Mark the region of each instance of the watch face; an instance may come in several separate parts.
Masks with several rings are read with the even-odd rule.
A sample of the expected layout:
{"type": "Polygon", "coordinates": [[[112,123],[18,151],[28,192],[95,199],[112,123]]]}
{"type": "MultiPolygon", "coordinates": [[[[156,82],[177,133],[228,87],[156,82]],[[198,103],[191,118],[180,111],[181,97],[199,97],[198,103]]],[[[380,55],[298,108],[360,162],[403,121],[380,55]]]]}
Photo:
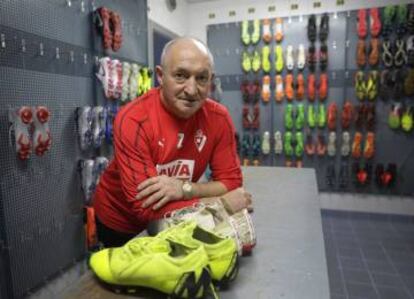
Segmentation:
{"type": "Polygon", "coordinates": [[[185,182],[183,185],[183,189],[187,192],[191,192],[192,190],[192,186],[189,182],[185,182]]]}
{"type": "Polygon", "coordinates": [[[192,186],[190,182],[186,181],[182,186],[182,187],[184,198],[188,199],[192,197],[192,186]]]}

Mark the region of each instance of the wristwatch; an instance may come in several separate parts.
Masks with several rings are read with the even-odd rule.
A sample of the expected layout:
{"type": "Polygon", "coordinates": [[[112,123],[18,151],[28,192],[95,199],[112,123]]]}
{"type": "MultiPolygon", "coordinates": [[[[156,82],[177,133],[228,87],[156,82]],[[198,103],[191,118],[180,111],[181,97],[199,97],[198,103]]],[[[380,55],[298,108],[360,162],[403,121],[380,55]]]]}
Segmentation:
{"type": "Polygon", "coordinates": [[[191,199],[193,196],[193,186],[191,182],[189,181],[185,181],[182,186],[182,190],[184,199],[191,199]]]}

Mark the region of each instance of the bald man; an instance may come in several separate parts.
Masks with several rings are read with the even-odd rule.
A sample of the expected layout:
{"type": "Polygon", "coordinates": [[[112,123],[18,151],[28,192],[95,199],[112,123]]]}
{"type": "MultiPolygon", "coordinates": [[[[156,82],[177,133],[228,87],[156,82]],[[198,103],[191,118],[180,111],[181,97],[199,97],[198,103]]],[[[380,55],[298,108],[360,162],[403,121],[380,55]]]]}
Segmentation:
{"type": "Polygon", "coordinates": [[[211,54],[205,44],[193,38],[184,37],[170,41],[163,49],[160,66],[156,66],[156,74],[160,85],[127,105],[118,113],[114,123],[114,158],[102,176],[94,198],[98,236],[106,247],[120,246],[146,228],[149,222],[163,218],[166,213],[203,201],[212,201],[220,198],[226,206],[234,207],[235,211],[247,207],[251,202],[250,196],[242,188],[242,176],[234,136],[235,130],[230,115],[224,106],[209,99],[208,94],[213,77],[214,62],[211,54]],[[204,183],[197,182],[209,165],[212,173],[212,180],[204,183]]]}

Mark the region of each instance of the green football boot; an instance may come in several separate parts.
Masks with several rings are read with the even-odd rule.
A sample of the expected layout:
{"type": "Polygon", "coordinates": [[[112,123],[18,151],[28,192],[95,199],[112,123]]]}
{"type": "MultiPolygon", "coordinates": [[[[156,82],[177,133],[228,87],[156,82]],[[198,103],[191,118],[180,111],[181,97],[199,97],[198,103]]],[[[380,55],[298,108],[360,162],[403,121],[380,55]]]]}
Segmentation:
{"type": "Polygon", "coordinates": [[[277,73],[281,73],[283,71],[284,65],[283,51],[282,46],[278,45],[275,48],[275,68],[277,73]]]}
{"type": "Polygon", "coordinates": [[[358,71],[355,75],[355,91],[357,98],[362,102],[367,94],[366,90],[367,90],[365,81],[365,77],[364,72],[360,71],[358,71]]]}
{"type": "Polygon", "coordinates": [[[246,50],[242,52],[242,67],[243,71],[247,73],[251,71],[252,67],[251,59],[250,54],[250,53],[246,50]]]}
{"type": "Polygon", "coordinates": [[[264,72],[269,73],[271,69],[270,54],[270,47],[266,45],[262,49],[262,68],[264,72]]]}
{"type": "Polygon", "coordinates": [[[251,61],[252,70],[257,73],[260,69],[261,65],[261,59],[260,52],[258,50],[254,50],[251,61]]]}
{"type": "Polygon", "coordinates": [[[293,117],[293,105],[291,104],[287,104],[285,110],[285,128],[290,130],[292,129],[294,124],[293,117]]]}
{"type": "Polygon", "coordinates": [[[304,150],[304,142],[303,133],[301,132],[296,132],[295,139],[296,143],[295,150],[295,156],[299,158],[303,156],[304,150]]]}
{"type": "Polygon", "coordinates": [[[367,100],[373,101],[375,100],[378,94],[378,80],[379,76],[378,71],[377,71],[374,70],[369,73],[368,80],[366,83],[365,89],[366,91],[366,97],[369,99],[367,100]]]}
{"type": "Polygon", "coordinates": [[[301,130],[303,128],[305,121],[305,109],[303,104],[298,104],[297,109],[297,114],[295,122],[295,126],[297,130],[301,130]]]}
{"type": "Polygon", "coordinates": [[[392,33],[394,25],[394,18],[396,14],[397,10],[397,6],[392,5],[388,5],[384,8],[383,13],[383,27],[382,34],[387,37],[388,36],[392,33]]]}
{"type": "Polygon", "coordinates": [[[388,124],[391,129],[397,129],[400,127],[401,123],[400,116],[401,112],[400,111],[401,109],[399,105],[392,105],[390,112],[388,116],[388,124]]]}
{"type": "Polygon", "coordinates": [[[145,91],[145,83],[143,73],[141,70],[144,68],[140,68],[139,72],[137,76],[138,90],[138,96],[142,95],[145,91]]]}
{"type": "Polygon", "coordinates": [[[292,157],[294,153],[294,150],[292,144],[292,134],[290,131],[286,131],[284,135],[284,142],[283,149],[284,147],[285,156],[292,157]]]}
{"type": "Polygon", "coordinates": [[[152,85],[152,69],[151,71],[148,67],[144,67],[143,69],[142,67],[140,71],[142,80],[141,82],[142,86],[142,93],[146,93],[147,92],[151,89],[152,85]]]}
{"type": "Polygon", "coordinates": [[[403,4],[401,4],[397,6],[396,11],[396,22],[397,34],[401,35],[402,36],[405,34],[406,30],[406,26],[408,14],[408,10],[407,5],[403,4]]]}
{"type": "Polygon", "coordinates": [[[316,122],[317,114],[313,105],[311,104],[309,104],[308,107],[307,117],[308,125],[311,128],[315,128],[316,122]]]}
{"type": "Polygon", "coordinates": [[[242,22],[241,27],[241,38],[244,45],[247,46],[249,45],[251,40],[249,32],[249,28],[250,26],[249,21],[246,20],[242,22]]]}
{"type": "Polygon", "coordinates": [[[235,279],[238,273],[238,255],[236,242],[231,238],[224,238],[211,231],[202,228],[194,221],[184,221],[179,224],[159,233],[156,238],[168,240],[194,250],[203,247],[208,256],[212,279],[219,285],[222,287],[235,279]]]}
{"type": "Polygon", "coordinates": [[[410,108],[407,108],[403,114],[401,118],[401,125],[402,129],[406,132],[410,132],[413,128],[413,116],[410,108]]]}
{"type": "Polygon", "coordinates": [[[180,244],[153,237],[137,237],[127,242],[123,247],[110,248],[104,249],[92,254],[88,264],[99,279],[116,290],[124,290],[129,293],[134,292],[141,287],[151,288],[179,298],[202,298],[205,292],[211,288],[211,277],[208,269],[209,265],[209,259],[204,247],[201,246],[196,249],[189,248],[180,244]]]}
{"type": "Polygon", "coordinates": [[[319,105],[318,114],[318,127],[320,128],[324,128],[326,124],[326,112],[325,105],[321,104],[319,105]]]}
{"type": "Polygon", "coordinates": [[[251,36],[251,40],[252,44],[257,44],[260,40],[261,35],[260,34],[260,19],[259,21],[258,19],[253,21],[253,32],[251,36]]]}

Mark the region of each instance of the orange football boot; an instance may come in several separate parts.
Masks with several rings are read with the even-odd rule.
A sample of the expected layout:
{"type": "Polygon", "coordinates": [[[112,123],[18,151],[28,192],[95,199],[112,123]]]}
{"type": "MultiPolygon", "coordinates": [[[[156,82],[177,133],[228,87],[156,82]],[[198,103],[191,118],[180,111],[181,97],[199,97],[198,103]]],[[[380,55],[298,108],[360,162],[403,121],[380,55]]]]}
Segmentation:
{"type": "Polygon", "coordinates": [[[299,73],[297,76],[297,91],[296,96],[297,100],[302,100],[304,98],[305,90],[304,82],[304,78],[302,73],[299,73]]]}
{"type": "Polygon", "coordinates": [[[322,102],[323,101],[327,98],[328,92],[328,77],[326,73],[322,73],[321,75],[320,73],[319,84],[319,98],[322,102]]]}
{"type": "Polygon", "coordinates": [[[309,101],[313,102],[315,99],[315,75],[312,73],[311,72],[308,76],[307,80],[308,90],[308,97],[309,101]]]}
{"type": "Polygon", "coordinates": [[[285,80],[285,93],[288,100],[291,101],[294,99],[294,95],[293,80],[294,80],[293,76],[294,75],[289,73],[289,74],[286,75],[285,80]]]}
{"type": "Polygon", "coordinates": [[[360,132],[356,132],[354,136],[354,138],[352,146],[352,157],[356,159],[360,158],[361,156],[361,151],[362,135],[360,132]]]}
{"type": "Polygon", "coordinates": [[[261,93],[262,99],[265,103],[269,102],[271,95],[270,86],[271,80],[269,75],[265,75],[263,78],[262,83],[262,89],[261,93]]]}
{"type": "Polygon", "coordinates": [[[336,128],[337,110],[337,106],[335,102],[334,102],[330,104],[328,108],[328,114],[327,125],[330,130],[335,130],[336,128]]]}
{"type": "Polygon", "coordinates": [[[364,156],[366,159],[370,159],[373,158],[375,151],[375,134],[372,132],[368,132],[366,138],[364,148],[364,156]]]}
{"type": "Polygon", "coordinates": [[[275,76],[276,88],[276,97],[275,95],[276,102],[280,102],[279,103],[283,101],[284,96],[283,79],[281,75],[277,75],[275,76]]]}

